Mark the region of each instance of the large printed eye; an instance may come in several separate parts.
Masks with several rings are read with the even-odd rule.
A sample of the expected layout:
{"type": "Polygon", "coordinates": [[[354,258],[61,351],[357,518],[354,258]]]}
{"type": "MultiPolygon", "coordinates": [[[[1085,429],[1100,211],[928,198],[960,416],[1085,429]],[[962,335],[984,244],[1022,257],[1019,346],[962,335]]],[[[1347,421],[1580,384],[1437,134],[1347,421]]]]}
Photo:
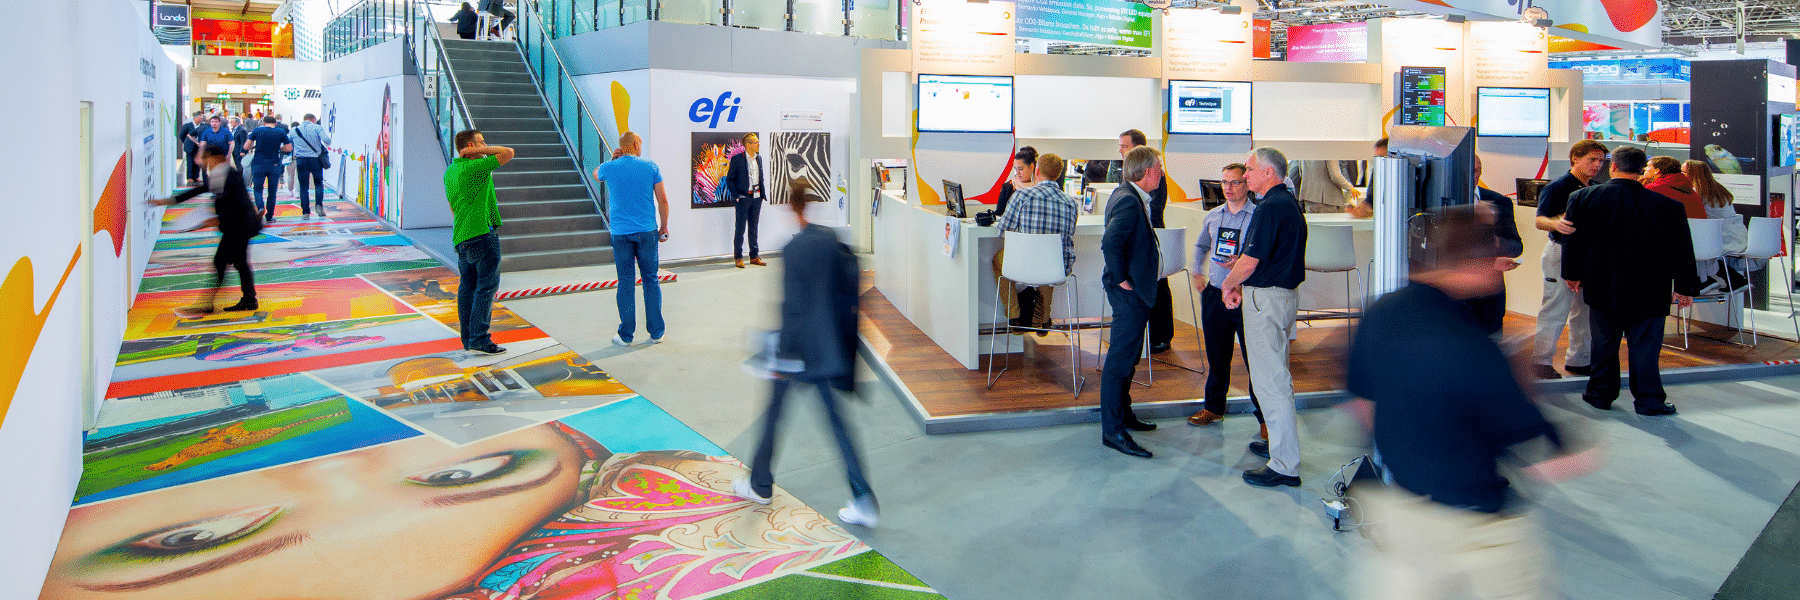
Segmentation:
{"type": "Polygon", "coordinates": [[[437,487],[446,487],[472,484],[494,478],[512,471],[518,458],[513,452],[476,458],[445,467],[435,469],[410,476],[408,480],[418,484],[437,487]]]}
{"type": "Polygon", "coordinates": [[[144,558],[165,558],[207,550],[245,537],[271,522],[280,512],[279,507],[264,507],[180,525],[161,531],[149,534],[121,546],[119,550],[129,555],[144,558]]]}

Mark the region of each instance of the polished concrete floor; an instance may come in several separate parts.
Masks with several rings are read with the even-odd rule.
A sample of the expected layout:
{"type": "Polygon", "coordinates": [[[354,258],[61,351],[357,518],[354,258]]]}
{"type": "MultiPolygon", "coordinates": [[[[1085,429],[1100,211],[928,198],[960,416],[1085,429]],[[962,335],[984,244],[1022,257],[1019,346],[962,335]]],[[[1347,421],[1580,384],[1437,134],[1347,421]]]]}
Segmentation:
{"type": "MultiPolygon", "coordinates": [[[[1101,448],[1094,425],[925,437],[896,397],[865,370],[850,411],[883,512],[882,527],[861,537],[946,596],[959,600],[1143,598],[1332,599],[1351,597],[1352,579],[1370,544],[1358,533],[1333,533],[1318,499],[1336,468],[1361,452],[1362,440],[1348,417],[1330,408],[1301,414],[1304,487],[1269,491],[1243,485],[1238,472],[1262,463],[1243,449],[1256,429],[1249,416],[1231,416],[1221,427],[1195,428],[1173,419],[1137,439],[1158,455],[1147,462],[1101,448]]],[[[1569,394],[1543,397],[1547,414],[1573,436],[1604,447],[1608,466],[1598,473],[1557,487],[1524,483],[1556,545],[1564,594],[1577,599],[1675,600],[1711,597],[1800,477],[1800,377],[1671,387],[1671,397],[1683,414],[1661,419],[1640,418],[1623,407],[1602,416],[1569,394]]],[[[780,261],[739,271],[727,264],[676,268],[681,282],[663,286],[668,331],[663,345],[618,348],[609,343],[618,322],[612,291],[510,301],[509,306],[733,454],[745,458],[753,452],[769,385],[740,371],[747,331],[774,323],[780,261]]],[[[847,494],[840,464],[810,393],[802,390],[778,453],[777,482],[820,510],[838,505],[847,494]]]]}

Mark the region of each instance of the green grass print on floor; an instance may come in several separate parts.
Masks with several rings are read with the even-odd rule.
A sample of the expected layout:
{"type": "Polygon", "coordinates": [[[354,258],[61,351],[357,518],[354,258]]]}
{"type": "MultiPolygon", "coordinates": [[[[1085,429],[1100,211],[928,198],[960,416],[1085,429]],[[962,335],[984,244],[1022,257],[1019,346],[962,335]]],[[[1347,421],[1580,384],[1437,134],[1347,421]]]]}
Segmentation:
{"type": "MultiPolygon", "coordinates": [[[[358,275],[444,266],[435,260],[410,260],[370,263],[259,270],[254,273],[256,284],[290,283],[353,277],[358,275]]],[[[144,278],[139,293],[178,291],[212,288],[214,284],[214,274],[189,274],[160,277],[144,278]]],[[[235,297],[238,280],[235,271],[228,271],[224,285],[228,290],[226,295],[235,297]]]]}
{"type": "Polygon", "coordinates": [[[160,463],[203,441],[208,432],[200,431],[139,442],[123,447],[93,452],[84,456],[84,471],[75,496],[81,497],[148,479],[176,470],[201,464],[252,450],[352,421],[347,399],[338,396],[331,399],[276,411],[212,429],[219,430],[236,425],[251,433],[288,424],[300,423],[269,438],[242,446],[199,456],[165,470],[152,470],[145,467],[160,463]],[[304,423],[300,422],[319,417],[326,417],[304,423]]]}
{"type": "Polygon", "coordinates": [[[944,600],[942,596],[873,549],[860,554],[811,569],[802,574],[794,574],[713,597],[712,600],[765,600],[778,598],[784,600],[944,600]]]}

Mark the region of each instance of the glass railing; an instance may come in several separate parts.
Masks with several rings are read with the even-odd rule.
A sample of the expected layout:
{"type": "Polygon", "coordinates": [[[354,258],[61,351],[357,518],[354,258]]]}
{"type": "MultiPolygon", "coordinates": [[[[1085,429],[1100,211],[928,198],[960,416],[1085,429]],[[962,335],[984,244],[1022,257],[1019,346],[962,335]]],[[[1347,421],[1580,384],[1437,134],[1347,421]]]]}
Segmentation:
{"type": "Polygon", "coordinates": [[[324,54],[327,61],[365,49],[393,39],[406,36],[409,22],[417,10],[418,0],[364,0],[342,13],[327,24],[323,33],[324,54]]]}
{"type": "Polygon", "coordinates": [[[611,147],[601,133],[601,129],[584,102],[571,73],[553,43],[552,32],[558,30],[551,17],[566,17],[569,13],[539,12],[538,8],[554,8],[550,2],[521,2],[518,8],[517,44],[553,118],[557,120],[565,142],[603,218],[607,215],[605,189],[592,178],[592,171],[611,157],[611,147]]]}
{"type": "Polygon", "coordinates": [[[900,22],[900,3],[913,0],[658,0],[524,0],[523,4],[535,4],[552,39],[649,20],[742,27],[891,40],[897,39],[904,25],[900,22]]]}
{"type": "Polygon", "coordinates": [[[457,132],[473,127],[463,102],[462,94],[445,55],[437,22],[428,5],[420,1],[414,8],[411,31],[418,33],[410,38],[409,50],[413,65],[423,87],[425,103],[431,114],[440,146],[447,164],[456,154],[453,138],[457,132]]]}

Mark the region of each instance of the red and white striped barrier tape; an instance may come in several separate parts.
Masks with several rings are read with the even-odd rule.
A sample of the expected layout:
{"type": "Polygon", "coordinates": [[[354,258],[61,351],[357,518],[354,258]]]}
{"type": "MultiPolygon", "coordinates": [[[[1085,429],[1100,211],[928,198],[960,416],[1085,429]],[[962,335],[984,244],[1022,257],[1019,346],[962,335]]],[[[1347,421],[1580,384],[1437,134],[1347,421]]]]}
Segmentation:
{"type": "MultiPolygon", "coordinates": [[[[495,296],[495,300],[506,300],[530,297],[616,288],[618,284],[618,279],[532,288],[500,292],[495,296]]],[[[676,281],[676,275],[670,271],[658,275],[657,280],[664,283],[676,281]]]]}
{"type": "Polygon", "coordinates": [[[1763,364],[1767,366],[1795,364],[1800,364],[1800,359],[1788,359],[1786,360],[1764,361],[1763,364]]]}

